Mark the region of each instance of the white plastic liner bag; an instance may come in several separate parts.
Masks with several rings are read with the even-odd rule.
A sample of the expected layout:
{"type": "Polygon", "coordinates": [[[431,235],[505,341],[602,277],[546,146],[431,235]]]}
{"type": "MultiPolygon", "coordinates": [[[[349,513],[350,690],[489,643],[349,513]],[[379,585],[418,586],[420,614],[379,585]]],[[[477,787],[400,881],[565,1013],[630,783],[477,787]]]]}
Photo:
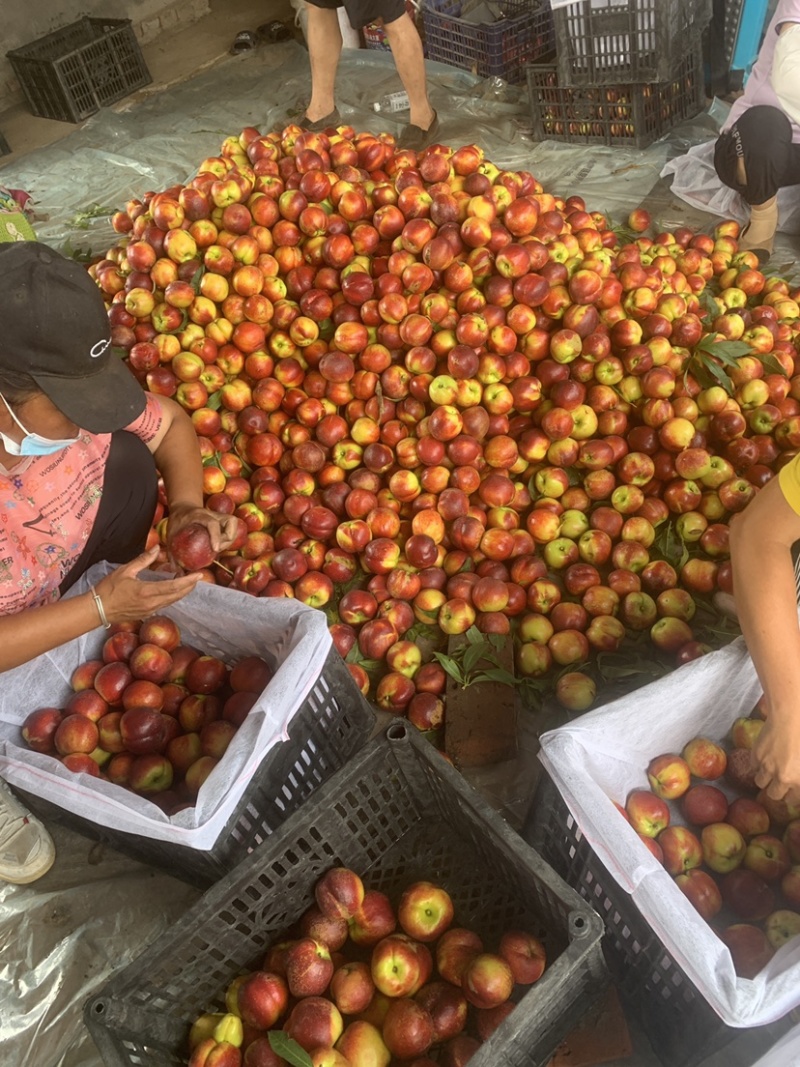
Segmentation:
{"type": "MultiPolygon", "coordinates": [[[[28,713],[42,706],[60,706],[71,692],[70,677],[77,664],[98,656],[109,633],[101,627],[3,675],[0,687],[0,774],[9,783],[104,827],[205,851],[211,850],[264,758],[277,743],[288,738],[289,725],[317,679],[332,643],[324,613],[289,599],[263,598],[201,582],[189,595],[163,611],[180,625],[182,642],[225,660],[229,665],[247,655],[260,655],[276,672],[235,735],[225,755],[199,790],[196,805],[168,818],[153,802],[104,780],[66,770],[57,759],[30,751],[19,734],[28,713]]],[[[81,594],[114,568],[104,562],[90,569],[69,595],[81,594]]]]}
{"type": "Polygon", "coordinates": [[[613,806],[613,801],[623,804],[632,788],[649,788],[645,771],[650,760],[661,753],[678,752],[694,736],[724,739],[736,717],[749,715],[763,690],[741,637],[725,648],[694,661],[651,684],[579,718],[575,723],[543,735],[540,757],[590,846],[620,886],[624,889],[667,949],[723,1021],[733,1027],[752,1027],[777,1021],[800,1003],[800,937],[784,945],[753,981],[736,977],[729,951],[613,806]]]}

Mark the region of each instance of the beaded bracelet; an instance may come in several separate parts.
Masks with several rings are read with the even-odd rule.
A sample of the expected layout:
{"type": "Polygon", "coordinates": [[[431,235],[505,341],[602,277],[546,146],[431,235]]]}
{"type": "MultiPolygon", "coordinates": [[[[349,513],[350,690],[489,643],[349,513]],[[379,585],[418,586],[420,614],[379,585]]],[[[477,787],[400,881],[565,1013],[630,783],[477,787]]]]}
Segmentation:
{"type": "Polygon", "coordinates": [[[111,625],[106,616],[101,597],[95,590],[94,586],[90,586],[90,591],[95,603],[102,625],[105,629],[109,629],[111,625]]]}

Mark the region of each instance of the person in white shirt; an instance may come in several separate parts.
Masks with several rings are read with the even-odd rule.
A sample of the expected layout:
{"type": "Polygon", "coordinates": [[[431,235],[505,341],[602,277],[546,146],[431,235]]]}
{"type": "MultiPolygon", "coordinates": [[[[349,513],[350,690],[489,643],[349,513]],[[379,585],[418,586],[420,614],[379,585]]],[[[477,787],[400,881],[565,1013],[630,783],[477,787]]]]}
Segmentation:
{"type": "Polygon", "coordinates": [[[720,181],[740,194],[750,207],[750,218],[739,242],[740,248],[756,250],[764,263],[772,252],[778,221],[777,193],[780,188],[800,184],[800,0],[780,0],[769,25],[756,63],[746,84],[744,94],[734,105],[715,147],[714,164],[720,181]]]}

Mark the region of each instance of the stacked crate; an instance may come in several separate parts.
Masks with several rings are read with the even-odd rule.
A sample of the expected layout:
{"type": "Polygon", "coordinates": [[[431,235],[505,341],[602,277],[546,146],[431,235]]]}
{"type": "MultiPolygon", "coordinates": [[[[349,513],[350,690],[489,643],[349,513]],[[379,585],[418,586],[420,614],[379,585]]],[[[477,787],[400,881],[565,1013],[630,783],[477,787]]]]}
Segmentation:
{"type": "Polygon", "coordinates": [[[711,0],[581,0],[554,10],[556,62],[530,65],[527,70],[534,137],[577,143],[644,148],[681,121],[701,111],[705,100],[702,37],[711,15],[711,0]]]}
{"type": "Polygon", "coordinates": [[[553,54],[554,44],[553,20],[549,0],[503,0],[487,2],[483,0],[425,0],[423,19],[428,58],[467,70],[481,78],[500,78],[512,84],[524,83],[526,66],[553,54]]]}

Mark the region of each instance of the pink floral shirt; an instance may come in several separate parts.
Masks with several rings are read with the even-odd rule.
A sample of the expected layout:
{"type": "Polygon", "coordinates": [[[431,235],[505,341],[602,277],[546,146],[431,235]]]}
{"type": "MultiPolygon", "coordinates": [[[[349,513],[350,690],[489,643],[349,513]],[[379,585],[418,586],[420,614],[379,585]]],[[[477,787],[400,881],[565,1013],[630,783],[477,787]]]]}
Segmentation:
{"type": "MultiPolygon", "coordinates": [[[[58,600],[60,583],[81,555],[95,521],[102,493],[105,468],[110,449],[111,435],[82,432],[78,440],[58,453],[24,460],[7,471],[0,467],[0,615],[14,614],[24,609],[58,600]]],[[[147,444],[157,436],[163,420],[162,410],[156,398],[148,393],[145,411],[128,429],[147,444]]]]}

